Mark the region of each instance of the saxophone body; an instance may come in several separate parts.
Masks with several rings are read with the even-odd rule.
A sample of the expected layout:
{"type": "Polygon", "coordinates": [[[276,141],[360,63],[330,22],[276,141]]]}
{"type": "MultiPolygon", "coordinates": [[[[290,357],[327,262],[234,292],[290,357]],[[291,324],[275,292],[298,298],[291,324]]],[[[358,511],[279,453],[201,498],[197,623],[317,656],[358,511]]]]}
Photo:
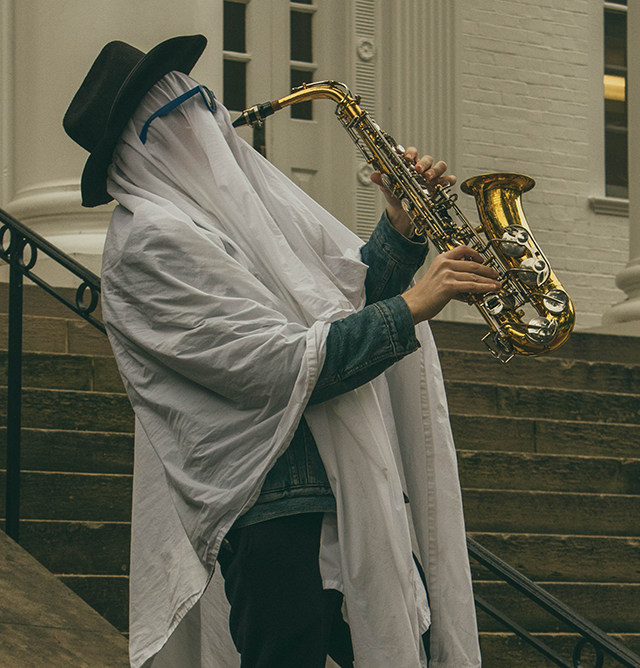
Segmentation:
{"type": "Polygon", "coordinates": [[[412,221],[417,233],[426,235],[440,253],[465,244],[477,251],[487,264],[498,272],[502,287],[499,292],[482,295],[466,295],[467,302],[479,310],[490,330],[483,340],[494,357],[505,363],[515,355],[535,356],[554,351],[567,340],[573,330],[575,313],[572,301],[552,270],[548,261],[535,239],[525,218],[521,200],[522,194],[534,187],[534,180],[521,174],[498,173],[475,176],[462,183],[461,190],[475,198],[481,225],[475,228],[456,205],[457,194],[442,186],[429,187],[426,182],[404,158],[404,149],[377,125],[359,105],[360,98],[352,95],[346,85],[333,81],[323,81],[304,85],[283,98],[249,108],[234,122],[234,126],[259,124],[266,117],[287,106],[312,99],[327,98],[336,102],[336,116],[370,165],[380,173],[384,184],[402,204],[412,221]]]}

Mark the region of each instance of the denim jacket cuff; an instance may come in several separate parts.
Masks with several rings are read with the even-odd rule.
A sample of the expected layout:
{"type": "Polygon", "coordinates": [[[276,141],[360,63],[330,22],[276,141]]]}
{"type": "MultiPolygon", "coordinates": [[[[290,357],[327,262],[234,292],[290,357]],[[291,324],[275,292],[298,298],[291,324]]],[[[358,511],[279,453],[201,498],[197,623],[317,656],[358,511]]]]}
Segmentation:
{"type": "Polygon", "coordinates": [[[410,267],[416,270],[423,264],[429,249],[426,239],[422,241],[408,239],[393,227],[385,211],[382,215],[378,224],[374,230],[369,240],[369,244],[374,244],[397,264],[410,267]]]}
{"type": "Polygon", "coordinates": [[[389,338],[394,352],[394,356],[398,360],[419,348],[420,344],[415,333],[415,327],[412,314],[403,296],[399,295],[394,297],[377,302],[372,305],[376,307],[381,315],[389,333],[389,338]]]}

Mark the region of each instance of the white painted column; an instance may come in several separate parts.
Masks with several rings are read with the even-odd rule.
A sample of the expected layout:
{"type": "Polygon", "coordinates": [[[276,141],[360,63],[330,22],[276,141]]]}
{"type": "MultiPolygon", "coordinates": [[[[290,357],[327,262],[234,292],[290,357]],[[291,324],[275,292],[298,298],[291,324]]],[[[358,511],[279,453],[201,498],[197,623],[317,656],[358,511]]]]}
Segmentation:
{"type": "MultiPolygon", "coordinates": [[[[99,274],[103,243],[113,204],[86,210],[80,203],[80,176],[88,154],[68,137],[62,127],[63,116],[72,98],[102,47],[111,40],[122,40],[146,52],[162,40],[178,35],[203,33],[210,43],[192,74],[215,89],[222,90],[222,0],[182,0],[177,11],[174,0],[158,0],[154,3],[113,0],[106,2],[31,0],[0,0],[0,51],[2,66],[0,70],[0,152],[2,159],[0,207],[99,274]]],[[[36,266],[38,274],[59,285],[73,285],[68,276],[41,258],[36,266]]]]}
{"type": "MultiPolygon", "coordinates": [[[[637,65],[640,61],[640,40],[629,38],[627,42],[628,84],[629,171],[629,263],[616,277],[616,285],[627,294],[627,299],[615,305],[603,317],[603,327],[598,330],[621,334],[640,335],[640,185],[640,110],[640,69],[637,65]]],[[[627,14],[627,32],[629,36],[637,35],[640,30],[640,5],[636,2],[629,2],[627,14]]]]}
{"type": "MultiPolygon", "coordinates": [[[[393,0],[382,4],[381,38],[383,49],[380,67],[383,82],[380,116],[381,125],[403,146],[415,145],[421,155],[427,153],[447,163],[449,173],[456,174],[456,166],[460,164],[459,137],[460,118],[458,112],[462,100],[460,65],[456,48],[460,26],[460,8],[450,0],[393,0]]],[[[449,320],[479,319],[478,312],[462,302],[452,302],[439,314],[438,319],[449,320]]],[[[432,248],[421,272],[425,271],[438,253],[432,248]]],[[[474,211],[473,199],[461,195],[467,210],[474,211]]]]}
{"type": "Polygon", "coordinates": [[[406,146],[415,145],[421,153],[429,153],[439,160],[445,160],[452,170],[456,161],[455,150],[456,125],[455,108],[456,85],[454,33],[455,29],[454,3],[449,0],[432,0],[426,4],[423,0],[396,0],[384,4],[381,30],[384,49],[384,57],[380,66],[383,77],[381,121],[398,142],[406,146]]]}

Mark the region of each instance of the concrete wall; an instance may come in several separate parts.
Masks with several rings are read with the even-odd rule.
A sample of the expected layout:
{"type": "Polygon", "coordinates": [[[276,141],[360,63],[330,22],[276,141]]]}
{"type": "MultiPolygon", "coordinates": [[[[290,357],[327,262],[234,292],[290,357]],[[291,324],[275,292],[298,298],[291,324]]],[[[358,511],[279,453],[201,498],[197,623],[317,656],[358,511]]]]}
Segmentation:
{"type": "Polygon", "coordinates": [[[627,217],[595,213],[589,200],[604,196],[604,168],[602,68],[602,3],[594,0],[461,0],[458,5],[459,147],[458,174],[462,179],[481,172],[506,171],[525,173],[536,180],[536,188],[522,198],[529,224],[559,277],[574,300],[578,314],[576,327],[582,329],[598,326],[604,310],[625,297],[615,284],[615,277],[628,261],[629,228],[627,217]]]}

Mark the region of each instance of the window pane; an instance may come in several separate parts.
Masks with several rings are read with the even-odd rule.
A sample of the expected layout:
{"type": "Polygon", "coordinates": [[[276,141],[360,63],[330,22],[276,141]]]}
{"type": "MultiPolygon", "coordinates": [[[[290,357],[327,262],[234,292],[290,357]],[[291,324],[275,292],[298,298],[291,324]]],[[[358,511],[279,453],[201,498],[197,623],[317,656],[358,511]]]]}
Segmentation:
{"type": "MultiPolygon", "coordinates": [[[[299,4],[313,4],[312,0],[293,0],[293,1],[298,3],[299,4]]],[[[626,2],[626,0],[624,0],[622,1],[626,2]]]]}
{"type": "Polygon", "coordinates": [[[224,60],[223,65],[223,102],[227,109],[237,111],[243,111],[246,107],[246,63],[228,60],[224,60]]]}
{"type": "Polygon", "coordinates": [[[628,198],[628,141],[626,129],[621,129],[614,127],[607,127],[605,135],[606,184],[606,196],[613,197],[628,198]]]}
{"type": "Polygon", "coordinates": [[[290,50],[291,52],[290,59],[307,62],[312,62],[312,14],[304,12],[291,11],[290,37],[291,43],[290,50]]]}
{"type": "Polygon", "coordinates": [[[245,29],[245,22],[246,4],[224,1],[223,36],[223,49],[229,51],[242,52],[246,52],[245,29]]]}
{"type": "Polygon", "coordinates": [[[605,65],[604,69],[605,113],[605,156],[606,196],[628,198],[628,139],[627,98],[626,94],[627,82],[626,40],[627,42],[626,13],[614,11],[605,11],[605,65]]]}
{"type": "Polygon", "coordinates": [[[610,70],[622,67],[626,69],[626,13],[614,11],[605,11],[605,71],[608,73],[616,73],[610,70]]]}
{"type": "MultiPolygon", "coordinates": [[[[291,118],[307,120],[313,120],[312,101],[308,101],[297,104],[291,106],[291,118]]],[[[310,83],[312,80],[312,72],[293,69],[291,71],[291,88],[300,87],[303,83],[310,83]]]]}

